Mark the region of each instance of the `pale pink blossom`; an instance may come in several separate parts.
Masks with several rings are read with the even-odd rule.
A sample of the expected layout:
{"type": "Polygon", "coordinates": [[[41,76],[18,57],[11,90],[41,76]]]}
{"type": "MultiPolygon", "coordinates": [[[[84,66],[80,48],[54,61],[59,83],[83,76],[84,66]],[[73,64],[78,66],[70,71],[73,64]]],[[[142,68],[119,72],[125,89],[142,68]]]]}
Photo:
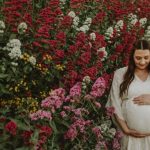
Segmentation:
{"type": "Polygon", "coordinates": [[[115,112],[115,108],[113,107],[106,107],[106,112],[107,116],[111,117],[114,113],[115,112]]]}
{"type": "Polygon", "coordinates": [[[35,120],[47,118],[47,119],[52,120],[52,117],[50,112],[41,110],[36,111],[38,112],[32,113],[28,116],[32,119],[30,120],[35,120]]]}
{"type": "Polygon", "coordinates": [[[62,118],[66,117],[67,115],[65,111],[61,111],[60,114],[62,118]]]}
{"type": "Polygon", "coordinates": [[[118,140],[119,139],[114,138],[113,143],[113,149],[118,150],[120,150],[120,144],[118,140]]]}

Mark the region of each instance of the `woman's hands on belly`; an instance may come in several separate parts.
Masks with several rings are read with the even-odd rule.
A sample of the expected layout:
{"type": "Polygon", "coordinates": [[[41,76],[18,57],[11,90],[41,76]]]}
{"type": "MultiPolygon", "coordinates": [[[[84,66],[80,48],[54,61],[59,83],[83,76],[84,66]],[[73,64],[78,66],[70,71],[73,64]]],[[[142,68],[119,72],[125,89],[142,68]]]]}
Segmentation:
{"type": "Polygon", "coordinates": [[[143,138],[149,136],[150,136],[150,133],[142,133],[138,131],[131,129],[127,128],[129,129],[124,133],[127,135],[132,136],[138,138],[143,138]]]}
{"type": "Polygon", "coordinates": [[[135,104],[142,105],[150,105],[150,94],[143,94],[139,96],[134,98],[133,101],[135,104]]]}
{"type": "Polygon", "coordinates": [[[126,103],[124,108],[123,109],[124,112],[123,112],[125,115],[125,119],[129,128],[130,129],[131,129],[141,132],[139,133],[144,133],[149,134],[150,132],[150,105],[138,105],[133,102],[133,99],[131,99],[125,102],[126,103]]]}

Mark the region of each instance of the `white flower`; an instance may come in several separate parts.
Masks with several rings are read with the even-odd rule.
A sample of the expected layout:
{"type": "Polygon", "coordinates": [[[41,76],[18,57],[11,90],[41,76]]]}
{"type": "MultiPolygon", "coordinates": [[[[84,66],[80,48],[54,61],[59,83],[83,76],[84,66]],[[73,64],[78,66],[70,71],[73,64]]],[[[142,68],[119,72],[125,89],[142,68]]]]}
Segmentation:
{"type": "Polygon", "coordinates": [[[36,63],[36,58],[32,56],[30,57],[29,58],[29,62],[33,65],[37,64],[36,63]]]}
{"type": "Polygon", "coordinates": [[[128,16],[128,19],[131,20],[137,19],[137,15],[136,15],[132,13],[131,12],[128,16]]]}
{"type": "Polygon", "coordinates": [[[20,40],[16,39],[13,39],[8,42],[10,43],[7,43],[7,47],[10,48],[18,47],[19,49],[21,47],[21,43],[20,40]]]}
{"type": "Polygon", "coordinates": [[[0,29],[5,29],[5,23],[4,22],[0,20],[0,29]]]}
{"type": "Polygon", "coordinates": [[[26,32],[27,28],[27,24],[24,22],[23,22],[19,24],[17,29],[18,33],[22,34],[26,32]]]}
{"type": "Polygon", "coordinates": [[[146,39],[149,41],[150,41],[150,26],[148,26],[145,32],[144,37],[146,39]]]}
{"type": "Polygon", "coordinates": [[[88,32],[89,28],[87,25],[84,25],[80,27],[79,30],[80,31],[84,32],[85,34],[87,30],[88,32]]]}
{"type": "Polygon", "coordinates": [[[91,80],[89,76],[85,76],[83,79],[83,82],[87,84],[88,84],[92,81],[91,80]]]}
{"type": "Polygon", "coordinates": [[[60,0],[61,3],[64,4],[66,3],[66,0],[60,0]]]}
{"type": "Polygon", "coordinates": [[[110,37],[113,37],[113,33],[114,31],[113,27],[109,27],[106,32],[105,34],[105,38],[108,39],[110,39],[110,37]]]}
{"type": "Polygon", "coordinates": [[[131,25],[135,25],[138,21],[138,19],[134,18],[136,19],[131,20],[130,24],[131,22],[131,25]]]}
{"type": "Polygon", "coordinates": [[[102,133],[106,132],[109,128],[108,128],[107,124],[103,123],[104,124],[101,124],[100,128],[102,133]]]}
{"type": "Polygon", "coordinates": [[[114,137],[116,133],[116,129],[114,128],[112,128],[107,132],[113,136],[111,137],[114,137]]]}
{"type": "Polygon", "coordinates": [[[147,18],[142,18],[138,21],[140,22],[140,26],[144,27],[147,22],[147,18]]]}
{"type": "Polygon", "coordinates": [[[4,30],[0,30],[0,34],[4,33],[4,30]]]}
{"type": "Polygon", "coordinates": [[[148,25],[147,30],[150,30],[150,26],[149,27],[148,25]]]}
{"type": "Polygon", "coordinates": [[[111,120],[107,120],[106,119],[105,124],[107,124],[108,128],[110,128],[112,124],[111,120]]]}
{"type": "Polygon", "coordinates": [[[79,22],[79,17],[77,16],[75,16],[73,20],[73,26],[78,26],[79,22]]]}
{"type": "Polygon", "coordinates": [[[94,32],[90,34],[90,39],[94,41],[95,41],[96,37],[96,34],[94,32]]]}
{"type": "Polygon", "coordinates": [[[15,47],[13,48],[12,48],[10,53],[7,55],[9,55],[11,59],[16,59],[20,58],[21,54],[21,51],[19,47],[15,47]]]}
{"type": "Polygon", "coordinates": [[[84,23],[86,25],[91,25],[92,22],[92,18],[87,18],[84,23]]]}
{"type": "Polygon", "coordinates": [[[116,23],[115,28],[115,29],[119,31],[119,30],[123,28],[124,23],[123,20],[120,20],[116,23]]]}
{"type": "Polygon", "coordinates": [[[12,62],[10,63],[14,66],[18,66],[18,63],[14,62],[12,62]]]}
{"type": "Polygon", "coordinates": [[[74,11],[70,11],[68,14],[68,16],[72,17],[73,19],[76,15],[74,11]]]}

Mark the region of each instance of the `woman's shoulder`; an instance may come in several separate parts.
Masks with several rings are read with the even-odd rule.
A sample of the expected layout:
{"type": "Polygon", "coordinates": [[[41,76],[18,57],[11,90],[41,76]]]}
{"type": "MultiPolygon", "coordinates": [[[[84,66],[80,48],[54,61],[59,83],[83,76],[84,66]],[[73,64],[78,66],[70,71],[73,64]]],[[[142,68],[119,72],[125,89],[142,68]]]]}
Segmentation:
{"type": "Polygon", "coordinates": [[[123,76],[127,70],[128,66],[127,66],[120,68],[115,71],[115,75],[119,76],[123,76]]]}

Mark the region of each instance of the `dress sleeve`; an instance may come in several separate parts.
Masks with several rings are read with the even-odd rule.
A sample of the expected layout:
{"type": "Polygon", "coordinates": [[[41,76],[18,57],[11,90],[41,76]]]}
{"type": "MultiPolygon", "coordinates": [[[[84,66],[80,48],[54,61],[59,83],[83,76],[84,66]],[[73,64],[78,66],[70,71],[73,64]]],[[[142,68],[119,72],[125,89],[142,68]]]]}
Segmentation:
{"type": "Polygon", "coordinates": [[[106,102],[106,107],[107,107],[113,106],[115,108],[115,112],[113,113],[117,114],[117,115],[120,119],[125,120],[123,116],[123,114],[121,106],[122,101],[119,95],[120,87],[121,81],[122,83],[122,78],[120,72],[121,71],[116,70],[118,71],[115,71],[111,87],[107,103],[106,102]]]}

